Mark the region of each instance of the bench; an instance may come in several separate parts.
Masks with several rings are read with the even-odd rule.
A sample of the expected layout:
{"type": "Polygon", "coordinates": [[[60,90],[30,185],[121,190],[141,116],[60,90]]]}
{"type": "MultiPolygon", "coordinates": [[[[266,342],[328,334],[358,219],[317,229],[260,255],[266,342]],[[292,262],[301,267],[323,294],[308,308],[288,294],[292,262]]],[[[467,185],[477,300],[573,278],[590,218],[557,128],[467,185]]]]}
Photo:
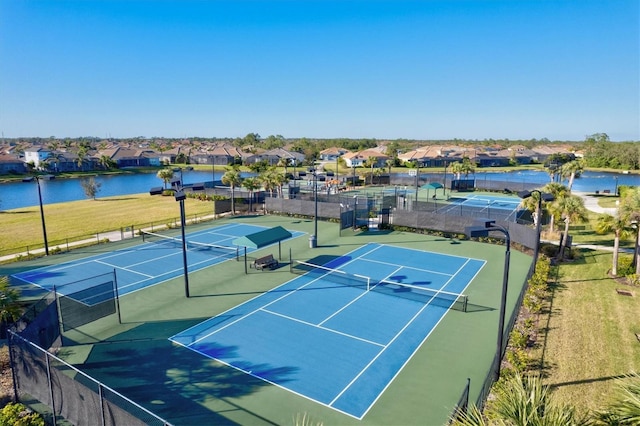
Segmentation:
{"type": "Polygon", "coordinates": [[[257,259],[253,261],[252,267],[258,270],[262,270],[266,268],[274,269],[278,267],[278,261],[274,258],[272,254],[270,254],[257,259]]]}

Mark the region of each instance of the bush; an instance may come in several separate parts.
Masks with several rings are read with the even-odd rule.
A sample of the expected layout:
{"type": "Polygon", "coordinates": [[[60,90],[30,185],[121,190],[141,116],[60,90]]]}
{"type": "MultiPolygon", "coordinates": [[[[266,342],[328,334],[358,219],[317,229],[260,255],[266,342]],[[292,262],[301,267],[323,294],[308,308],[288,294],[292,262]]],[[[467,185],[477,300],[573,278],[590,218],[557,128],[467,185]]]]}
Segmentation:
{"type": "Polygon", "coordinates": [[[34,412],[23,404],[15,403],[8,403],[0,412],[0,426],[44,426],[45,424],[44,420],[38,413],[34,412]]]}

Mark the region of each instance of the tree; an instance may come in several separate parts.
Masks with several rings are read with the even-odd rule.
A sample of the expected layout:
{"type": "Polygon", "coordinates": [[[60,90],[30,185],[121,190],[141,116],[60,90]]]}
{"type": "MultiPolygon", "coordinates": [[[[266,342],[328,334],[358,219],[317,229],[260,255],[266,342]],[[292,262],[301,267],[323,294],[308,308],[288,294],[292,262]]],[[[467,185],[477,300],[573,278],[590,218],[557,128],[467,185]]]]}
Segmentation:
{"type": "Polygon", "coordinates": [[[584,206],[584,202],[581,197],[570,195],[559,199],[554,202],[555,205],[565,223],[565,225],[558,255],[558,259],[563,259],[564,255],[564,250],[567,244],[569,233],[569,228],[571,223],[583,222],[587,220],[587,213],[584,206]]]}
{"type": "Polygon", "coordinates": [[[81,180],[81,185],[86,196],[95,200],[96,196],[100,189],[102,184],[96,181],[94,177],[90,177],[81,180]]]}
{"type": "Polygon", "coordinates": [[[265,190],[269,191],[271,196],[273,197],[273,191],[278,190],[281,186],[283,182],[281,178],[285,175],[278,174],[276,168],[272,167],[263,172],[260,176],[260,179],[265,189],[265,190]]]}
{"type": "Polygon", "coordinates": [[[99,160],[99,164],[105,169],[108,170],[116,166],[116,164],[110,157],[106,155],[102,155],[99,160]]]}
{"type": "Polygon", "coordinates": [[[561,176],[564,178],[569,178],[567,187],[569,192],[571,191],[573,183],[575,178],[581,174],[584,169],[585,165],[583,160],[574,160],[569,162],[562,165],[560,169],[561,176]]]}
{"type": "MultiPolygon", "coordinates": [[[[640,213],[640,187],[636,187],[636,188],[626,191],[620,201],[620,207],[619,207],[621,214],[630,225],[635,224],[636,228],[636,232],[640,232],[640,213]]],[[[637,241],[634,250],[634,256],[636,275],[640,277],[640,241],[637,241]]]]}
{"type": "Polygon", "coordinates": [[[19,302],[20,293],[17,289],[10,287],[7,276],[0,276],[0,321],[6,324],[15,322],[21,316],[21,310],[19,302]]]}
{"type": "Polygon", "coordinates": [[[232,215],[235,215],[235,188],[241,185],[243,179],[242,178],[239,169],[235,167],[226,172],[222,177],[222,184],[230,186],[231,190],[231,199],[232,215]]]}
{"type": "Polygon", "coordinates": [[[181,152],[176,156],[175,162],[178,164],[188,164],[188,157],[185,153],[181,152]]]}
{"type": "Polygon", "coordinates": [[[167,185],[171,180],[173,177],[173,172],[171,169],[165,168],[166,169],[162,169],[157,172],[157,177],[163,180],[164,185],[164,189],[167,189],[167,185]]]}
{"type": "Polygon", "coordinates": [[[84,164],[87,162],[88,150],[85,146],[81,146],[78,150],[76,154],[77,158],[76,162],[78,167],[81,171],[84,170],[84,164]]]}
{"type": "Polygon", "coordinates": [[[249,195],[250,203],[249,212],[253,211],[252,207],[254,196],[254,191],[261,187],[261,183],[259,177],[247,177],[242,182],[242,186],[249,191],[249,195]]]}
{"type": "Polygon", "coordinates": [[[377,164],[377,158],[375,157],[370,157],[365,161],[364,166],[366,167],[370,167],[371,171],[370,173],[371,179],[370,184],[373,185],[373,183],[374,169],[377,164]]]}
{"type": "Polygon", "coordinates": [[[462,162],[456,162],[451,164],[451,171],[456,175],[456,179],[460,180],[463,173],[465,174],[465,178],[467,178],[469,174],[475,172],[475,165],[467,158],[463,158],[462,162]]]}
{"type": "MultiPolygon", "coordinates": [[[[540,191],[547,193],[552,194],[556,201],[568,195],[568,189],[563,185],[559,183],[552,182],[545,185],[540,191]]],[[[555,230],[555,218],[561,215],[561,212],[556,208],[558,203],[550,203],[545,205],[550,215],[549,228],[549,232],[554,234],[555,230]]]]}
{"type": "Polygon", "coordinates": [[[535,375],[529,375],[524,378],[517,374],[511,377],[501,380],[493,387],[494,399],[487,403],[484,418],[477,408],[473,407],[467,414],[463,414],[452,424],[462,426],[481,426],[490,425],[529,426],[533,425],[544,426],[572,426],[583,425],[587,419],[579,418],[573,407],[561,404],[555,399],[548,386],[544,386],[540,377],[535,375]]]}
{"type": "Polygon", "coordinates": [[[630,234],[633,229],[629,227],[629,223],[625,218],[620,216],[619,212],[615,216],[608,214],[602,214],[597,217],[595,229],[596,233],[603,234],[614,233],[614,242],[612,266],[611,273],[613,276],[617,276],[617,269],[619,253],[620,238],[624,238],[630,234]]]}

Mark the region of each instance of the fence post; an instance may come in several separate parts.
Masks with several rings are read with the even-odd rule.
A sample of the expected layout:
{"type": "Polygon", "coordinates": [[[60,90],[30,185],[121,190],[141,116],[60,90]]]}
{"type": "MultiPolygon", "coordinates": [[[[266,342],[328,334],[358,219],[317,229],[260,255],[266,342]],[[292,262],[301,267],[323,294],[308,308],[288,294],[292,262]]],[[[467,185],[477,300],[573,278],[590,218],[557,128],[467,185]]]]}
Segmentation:
{"type": "Polygon", "coordinates": [[[98,394],[100,402],[101,420],[101,422],[102,426],[106,426],[104,402],[103,385],[100,383],[98,385],[98,394]]]}
{"type": "Polygon", "coordinates": [[[53,386],[51,374],[51,369],[49,356],[48,352],[44,351],[46,362],[46,367],[47,375],[49,390],[49,396],[51,401],[52,417],[52,421],[54,426],[56,426],[56,414],[55,403],[54,399],[53,386]]]}

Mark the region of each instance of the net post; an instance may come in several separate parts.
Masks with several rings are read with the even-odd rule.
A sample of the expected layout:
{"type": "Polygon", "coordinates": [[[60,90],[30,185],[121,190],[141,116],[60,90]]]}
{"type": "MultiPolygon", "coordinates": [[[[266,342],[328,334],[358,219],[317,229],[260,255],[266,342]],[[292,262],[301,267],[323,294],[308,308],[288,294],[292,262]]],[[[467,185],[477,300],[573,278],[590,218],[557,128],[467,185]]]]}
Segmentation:
{"type": "Polygon", "coordinates": [[[64,326],[63,322],[64,320],[62,316],[62,310],[60,304],[60,302],[57,291],[57,287],[55,284],[53,287],[53,293],[56,306],[58,321],[59,333],[62,338],[64,331],[64,326]]]}
{"type": "MultiPolygon", "coordinates": [[[[240,251],[238,246],[236,246],[236,261],[240,262],[240,251]]],[[[245,258],[246,256],[246,246],[245,248],[245,258]]]]}
{"type": "Polygon", "coordinates": [[[468,312],[468,298],[466,295],[463,300],[463,312],[468,312]]]}
{"type": "Polygon", "coordinates": [[[119,302],[119,297],[117,281],[116,269],[114,267],[113,272],[113,286],[115,297],[116,304],[116,308],[118,319],[118,324],[122,324],[121,314],[119,302]]]}
{"type": "Polygon", "coordinates": [[[245,245],[244,250],[244,264],[245,274],[248,274],[248,270],[247,263],[248,262],[247,255],[247,250],[245,245]]]}
{"type": "Polygon", "coordinates": [[[370,291],[371,287],[371,278],[369,277],[367,277],[367,291],[370,291]]]}

